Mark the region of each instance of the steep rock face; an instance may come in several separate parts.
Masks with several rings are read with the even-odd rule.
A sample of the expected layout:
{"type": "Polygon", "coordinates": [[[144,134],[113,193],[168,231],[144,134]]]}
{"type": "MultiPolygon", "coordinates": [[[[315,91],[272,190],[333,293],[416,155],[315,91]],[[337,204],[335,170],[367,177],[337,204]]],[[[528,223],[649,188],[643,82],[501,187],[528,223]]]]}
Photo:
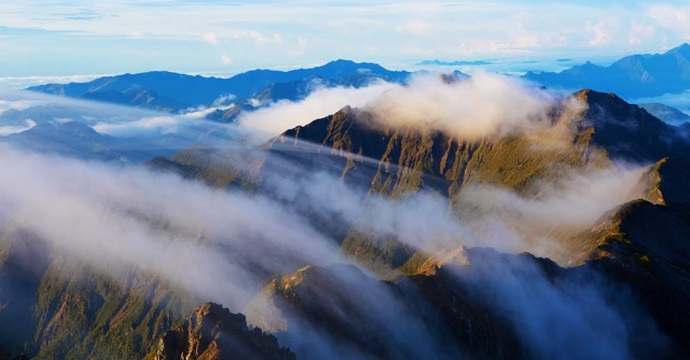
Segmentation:
{"type": "MultiPolygon", "coordinates": [[[[67,254],[36,235],[7,225],[0,234],[0,323],[0,346],[13,354],[27,354],[30,358],[43,359],[84,358],[97,359],[140,359],[173,323],[185,313],[192,310],[192,301],[186,295],[175,292],[169,284],[149,272],[131,268],[119,270],[107,275],[98,269],[86,265],[76,256],[67,254]]],[[[103,265],[109,261],[107,257],[102,257],[103,265]]]]}
{"type": "MultiPolygon", "coordinates": [[[[346,161],[342,174],[346,181],[349,173],[370,165],[370,159],[378,163],[369,182],[372,191],[396,196],[423,188],[439,191],[452,197],[457,194],[463,184],[481,181],[486,183],[524,190],[533,179],[542,176],[554,175],[553,164],[580,166],[598,157],[592,154],[597,149],[589,149],[589,134],[584,132],[569,139],[570,148],[560,148],[558,152],[536,150],[530,140],[519,136],[499,138],[487,138],[476,141],[468,141],[438,132],[424,133],[414,128],[392,128],[372,127],[369,113],[347,107],[333,115],[285,132],[281,141],[285,143],[294,143],[297,148],[302,144],[314,144],[323,147],[322,152],[343,157],[346,161]]],[[[566,119],[555,119],[556,123],[566,119]]]]}
{"type": "Polygon", "coordinates": [[[645,180],[648,187],[646,200],[637,200],[624,204],[608,213],[586,234],[579,238],[584,249],[589,249],[583,254],[590,259],[587,265],[603,273],[608,277],[629,286],[633,294],[655,320],[661,331],[671,339],[674,348],[673,352],[679,358],[687,357],[690,353],[690,288],[690,218],[688,214],[690,185],[690,175],[686,161],[666,157],[650,168],[645,180]]]}
{"type": "MultiPolygon", "coordinates": [[[[346,107],[334,114],[287,131],[270,143],[265,160],[254,163],[259,184],[278,161],[288,159],[309,168],[322,170],[323,166],[341,176],[346,183],[365,186],[373,192],[396,196],[423,189],[438,191],[452,198],[459,193],[465,184],[480,183],[510,188],[521,192],[528,191],[533,181],[562,177],[564,169],[573,168],[581,169],[606,167],[613,160],[640,162],[655,162],[665,157],[686,158],[690,155],[690,142],[678,134],[677,129],[664,123],[637,106],[629,104],[614,95],[584,90],[573,95],[585,107],[581,109],[568,107],[567,101],[553,109],[552,127],[534,136],[517,135],[487,138],[469,141],[439,132],[423,132],[413,128],[397,128],[372,125],[371,115],[365,111],[346,107]],[[542,144],[538,141],[548,141],[552,143],[542,144]]],[[[191,175],[224,186],[238,182],[243,179],[236,176],[237,169],[229,168],[224,171],[210,171],[207,163],[214,163],[208,154],[195,154],[185,151],[176,156],[181,164],[193,167],[199,173],[191,175]]]]}
{"type": "Polygon", "coordinates": [[[663,158],[652,166],[646,176],[647,193],[645,198],[656,204],[668,205],[675,208],[686,209],[690,206],[690,195],[688,183],[690,179],[690,163],[686,160],[674,158],[663,158]]]}
{"type": "MultiPolygon", "coordinates": [[[[551,115],[551,126],[537,133],[485,138],[471,141],[437,132],[424,132],[414,128],[374,126],[369,112],[346,107],[334,114],[288,131],[268,144],[264,158],[237,164],[238,156],[227,156],[233,161],[223,161],[221,154],[190,149],[175,156],[172,160],[193,171],[190,176],[202,179],[219,187],[240,186],[272,192],[270,174],[290,172],[295,174],[325,171],[340,177],[347,184],[373,193],[396,197],[422,190],[434,191],[449,197],[453,211],[462,212],[463,190],[478,184],[510,189],[527,198],[539,197],[539,183],[561,180],[607,167],[613,162],[652,163],[669,156],[682,162],[690,155],[690,143],[675,127],[667,125],[637,106],[629,104],[614,95],[584,90],[572,95],[578,106],[572,106],[568,100],[555,106],[551,115]]],[[[378,274],[385,274],[406,264],[415,252],[392,238],[381,239],[363,233],[356,229],[341,229],[332,236],[341,242],[343,254],[352,255],[378,274]]],[[[565,248],[585,254],[591,251],[591,246],[579,249],[579,243],[565,248]]],[[[559,229],[566,237],[577,229],[559,229]]]]}
{"type": "Polygon", "coordinates": [[[592,231],[591,239],[597,244],[596,250],[592,251],[591,260],[588,265],[604,273],[607,277],[628,285],[635,297],[655,320],[660,330],[671,339],[675,358],[684,358],[690,355],[690,299],[690,223],[685,213],[663,205],[655,205],[643,200],[639,200],[624,205],[612,211],[592,231]]]}
{"type": "Polygon", "coordinates": [[[275,337],[265,334],[258,327],[251,330],[247,327],[244,315],[232,313],[218,304],[208,303],[195,310],[193,314],[182,323],[166,333],[161,339],[155,354],[154,360],[192,360],[255,359],[294,360],[295,356],[290,350],[279,346],[275,337]]]}
{"type": "Polygon", "coordinates": [[[349,356],[385,359],[425,358],[455,358],[460,357],[504,359],[526,357],[525,348],[519,344],[516,333],[506,320],[491,313],[487,306],[478,301],[451,276],[443,270],[434,275],[400,278],[395,281],[381,281],[370,277],[351,265],[333,265],[326,267],[307,267],[268,284],[244,310],[251,323],[265,326],[292,347],[300,358],[314,359],[336,355],[345,358],[349,356]],[[320,343],[338,343],[342,354],[319,353],[320,343]]]}
{"type": "Polygon", "coordinates": [[[653,116],[640,107],[628,103],[614,94],[606,94],[589,90],[585,90],[575,93],[575,97],[580,99],[588,105],[584,114],[583,125],[592,127],[593,133],[592,137],[593,143],[605,149],[611,158],[637,162],[655,162],[665,157],[688,158],[690,153],[690,144],[686,138],[680,135],[675,127],[667,124],[653,116]]]}
{"type": "Polygon", "coordinates": [[[368,112],[347,107],[333,115],[287,131],[272,144],[275,153],[284,152],[284,146],[292,144],[296,147],[320,147],[316,152],[343,158],[341,173],[346,182],[350,173],[365,173],[372,191],[395,196],[423,188],[435,190],[452,197],[458,193],[465,184],[478,183],[507,187],[519,191],[527,189],[537,179],[541,180],[562,176],[563,168],[605,167],[610,161],[655,162],[665,157],[686,158],[690,155],[690,142],[678,133],[676,128],[664,123],[637,106],[629,104],[615,95],[584,90],[574,94],[574,98],[584,105],[584,109],[568,109],[566,103],[553,111],[552,127],[533,137],[519,135],[470,141],[437,132],[425,133],[413,128],[397,128],[373,126],[368,112]],[[535,137],[557,137],[553,146],[542,146],[535,137]]]}
{"type": "MultiPolygon", "coordinates": [[[[546,181],[555,181],[609,166],[612,161],[641,162],[654,162],[666,156],[685,159],[690,153],[690,145],[686,139],[678,134],[677,129],[662,122],[638,107],[627,103],[614,95],[585,90],[574,94],[573,98],[584,107],[569,108],[567,102],[553,110],[552,126],[536,134],[527,134],[470,141],[436,132],[424,132],[410,128],[389,128],[372,125],[371,115],[364,111],[347,107],[333,115],[285,132],[282,137],[273,142],[264,166],[270,166],[273,157],[284,156],[290,151],[285,148],[310,149],[312,167],[320,170],[319,164],[327,162],[345,182],[366,184],[370,191],[396,197],[422,189],[436,191],[449,197],[455,210],[461,213],[463,189],[479,184],[510,189],[528,198],[540,196],[537,184],[546,181]],[[314,161],[316,156],[329,157],[328,161],[314,161]],[[548,140],[554,143],[540,143],[548,140]]],[[[342,250],[379,274],[384,274],[403,265],[414,256],[414,251],[393,239],[379,239],[352,229],[343,239],[342,250]]],[[[575,229],[558,229],[564,233],[572,233],[575,229]]],[[[567,245],[568,250],[579,251],[576,246],[567,245]]]]}
{"type": "Polygon", "coordinates": [[[348,265],[334,265],[326,267],[308,267],[270,283],[245,310],[250,323],[266,325],[301,358],[312,359],[334,356],[317,350],[325,343],[340,350],[340,357],[391,359],[422,358],[466,358],[491,359],[552,358],[566,351],[571,358],[646,358],[653,356],[682,358],[685,353],[678,329],[662,326],[660,336],[654,322],[667,314],[652,313],[653,321],[648,319],[649,303],[643,302],[639,308],[638,288],[633,288],[634,297],[630,298],[628,286],[638,286],[628,278],[615,276],[603,259],[575,268],[562,268],[553,262],[527,254],[511,255],[484,248],[460,248],[430,258],[415,275],[399,277],[392,281],[375,280],[348,265]],[[670,336],[673,345],[668,345],[665,335],[670,336]],[[616,335],[611,336],[607,331],[615,329],[616,335]],[[616,323],[607,330],[609,320],[616,323]]]}
{"type": "Polygon", "coordinates": [[[37,293],[43,276],[49,265],[48,253],[46,244],[31,234],[14,229],[7,228],[0,230],[0,324],[12,324],[12,327],[0,326],[0,347],[11,353],[17,354],[31,350],[24,347],[25,343],[33,337],[37,326],[37,322],[33,315],[33,306],[39,297],[37,293]]]}

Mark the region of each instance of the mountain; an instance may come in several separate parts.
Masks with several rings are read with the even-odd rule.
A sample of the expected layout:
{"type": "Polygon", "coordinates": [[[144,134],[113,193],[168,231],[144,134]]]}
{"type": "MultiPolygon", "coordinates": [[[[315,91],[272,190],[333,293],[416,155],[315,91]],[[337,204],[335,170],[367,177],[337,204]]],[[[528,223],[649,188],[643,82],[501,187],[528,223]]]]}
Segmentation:
{"type": "MultiPolygon", "coordinates": [[[[263,328],[290,343],[300,357],[314,358],[314,353],[303,349],[303,340],[293,333],[314,333],[346,343],[344,352],[355,351],[363,357],[395,359],[409,353],[416,358],[430,357],[428,351],[446,354],[450,359],[465,355],[472,358],[550,358],[549,345],[532,341],[529,328],[537,313],[554,318],[576,316],[574,308],[563,309],[558,305],[560,297],[584,304],[582,316],[609,316],[613,311],[630,327],[627,333],[638,341],[615,355],[621,358],[685,358],[689,355],[690,254],[690,200],[688,196],[690,176],[687,160],[665,157],[649,168],[643,178],[645,198],[631,201],[614,208],[597,221],[592,228],[568,237],[576,265],[562,267],[552,261],[527,254],[510,255],[483,248],[462,248],[431,254],[414,253],[401,268],[402,272],[388,280],[377,280],[350,266],[308,267],[270,282],[244,310],[250,323],[263,328]],[[613,291],[600,294],[608,305],[603,309],[585,299],[593,295],[591,286],[602,282],[613,291]],[[508,315],[489,305],[493,301],[510,303],[508,315]],[[378,308],[377,301],[388,304],[389,309],[378,308]],[[382,301],[392,294],[397,301],[382,301]],[[414,334],[405,333],[405,328],[415,328],[414,334]]],[[[591,109],[598,105],[619,116],[602,121],[601,109],[586,111],[584,121],[594,132],[612,126],[611,121],[629,119],[629,113],[637,114],[637,120],[658,125],[660,121],[647,116],[634,105],[618,104],[618,99],[610,95],[584,91],[577,94],[586,98],[591,109]]],[[[343,242],[343,252],[366,266],[391,261],[385,256],[391,248],[390,240],[362,236],[348,249],[343,242]]],[[[572,358],[607,358],[613,355],[599,346],[612,345],[593,334],[589,347],[580,347],[582,339],[576,340],[565,335],[561,341],[574,343],[572,358]]],[[[365,148],[376,136],[358,138],[364,131],[350,124],[343,127],[351,132],[344,142],[365,148]]],[[[616,149],[617,145],[607,135],[591,146],[616,149]]],[[[316,131],[322,119],[309,125],[310,131],[316,131]]],[[[348,165],[353,173],[362,164],[356,163],[348,165]]],[[[655,141],[663,143],[665,133],[661,131],[655,141]]],[[[630,128],[645,131],[639,122],[630,128]]],[[[517,169],[511,174],[501,174],[510,178],[521,171],[517,169]]],[[[630,152],[614,156],[630,157],[630,152]]],[[[651,154],[641,154],[638,158],[648,158],[651,154]]],[[[336,129],[334,122],[325,129],[336,129]]],[[[296,144],[291,137],[285,144],[296,144]]],[[[624,132],[619,140],[629,137],[624,132]]],[[[485,159],[493,156],[477,154],[485,159]]],[[[508,145],[498,143],[495,148],[508,145]]],[[[328,353],[315,356],[328,357],[328,353]]]]}
{"type": "Polygon", "coordinates": [[[139,164],[158,156],[171,156],[194,141],[187,138],[179,138],[172,134],[157,137],[153,139],[141,136],[137,137],[119,138],[99,133],[89,126],[79,121],[56,122],[52,121],[38,124],[27,130],[0,138],[0,144],[5,143],[20,149],[46,154],[54,154],[67,157],[85,160],[94,160],[125,164],[139,164]]]}
{"type": "Polygon", "coordinates": [[[646,103],[642,104],[639,104],[639,106],[647,111],[651,114],[669,124],[674,125],[679,125],[684,123],[690,121],[690,116],[679,110],[675,108],[659,103],[646,103]]]}
{"type": "Polygon", "coordinates": [[[8,143],[24,149],[45,153],[51,153],[64,155],[72,157],[97,159],[105,161],[119,161],[127,157],[122,153],[118,153],[114,150],[118,145],[118,140],[106,135],[100,134],[90,127],[80,122],[71,121],[63,123],[45,123],[39,124],[26,131],[16,134],[12,134],[0,140],[0,142],[8,143]]]}
{"type": "Polygon", "coordinates": [[[159,111],[170,112],[176,111],[188,107],[177,100],[166,96],[162,96],[152,90],[141,89],[134,86],[123,91],[112,90],[96,91],[92,91],[84,93],[80,97],[86,100],[91,100],[111,103],[121,105],[140,107],[159,111]]]}
{"type": "MultiPolygon", "coordinates": [[[[207,119],[224,123],[229,123],[234,121],[238,116],[244,112],[250,112],[271,104],[271,103],[283,100],[292,101],[298,101],[307,97],[310,93],[316,89],[324,87],[334,87],[338,86],[359,88],[383,80],[378,73],[371,71],[359,71],[340,79],[327,79],[316,76],[311,76],[304,78],[287,82],[272,83],[265,88],[256,93],[249,99],[240,100],[237,104],[225,110],[218,109],[206,116],[207,119]]],[[[388,78],[389,81],[397,81],[392,78],[388,78]]]]}
{"type": "MultiPolygon", "coordinates": [[[[333,114],[289,130],[255,149],[191,146],[168,158],[158,157],[146,163],[149,168],[173,172],[223,190],[198,203],[184,192],[203,194],[199,183],[177,190],[178,178],[161,176],[150,188],[175,190],[143,196],[142,202],[97,202],[107,219],[125,215],[120,234],[128,236],[134,223],[143,228],[124,263],[107,250],[74,254],[46,239],[54,233],[30,231],[19,225],[37,208],[3,209],[0,230],[0,346],[7,352],[43,359],[89,358],[94,359],[195,359],[256,356],[260,358],[495,358],[499,359],[564,358],[688,358],[690,354],[690,215],[690,143],[681,131],[614,95],[584,89],[556,102],[546,112],[544,123],[524,131],[475,138],[407,126],[375,125],[369,109],[345,107],[333,114]],[[554,221],[550,214],[579,203],[592,183],[578,183],[578,191],[564,202],[550,203],[549,186],[561,191],[578,178],[615,170],[616,162],[646,164],[635,172],[634,197],[606,206],[602,216],[587,224],[554,221]],[[193,283],[216,289],[238,276],[239,268],[248,269],[254,282],[244,279],[220,296],[232,298],[236,292],[251,291],[249,298],[231,312],[187,291],[174,280],[192,273],[193,283]],[[518,237],[526,242],[554,241],[540,248],[550,258],[462,244],[488,232],[476,220],[488,216],[491,233],[507,243],[518,237]],[[435,230],[448,224],[426,217],[425,195],[437,199],[449,223],[462,225],[447,232],[435,230]],[[310,251],[294,234],[317,237],[336,256],[325,250],[309,264],[300,255],[310,251]],[[190,214],[208,210],[204,215],[232,225],[216,229],[195,223],[190,214]],[[533,204],[546,201],[548,210],[535,215],[513,210],[512,203],[533,204]],[[191,256],[201,250],[218,257],[223,265],[203,274],[194,271],[214,259],[191,256]],[[432,248],[414,247],[403,236],[419,236],[439,242],[432,248]],[[482,200],[492,200],[509,191],[508,201],[497,203],[498,212],[480,205],[482,200]],[[185,241],[172,258],[160,253],[175,241],[185,241]],[[250,224],[266,217],[259,225],[271,231],[256,237],[250,224]],[[156,198],[183,198],[173,206],[159,206],[156,198]],[[287,225],[276,226],[272,213],[288,217],[287,225]],[[162,276],[155,269],[171,263],[175,271],[162,276]],[[413,213],[404,217],[386,209],[388,205],[413,213]],[[214,207],[214,201],[224,204],[236,201],[241,208],[214,207]],[[146,240],[153,235],[161,244],[148,250],[146,240]],[[333,204],[311,206],[316,195],[333,204]],[[373,206],[374,213],[360,212],[359,203],[373,206]],[[270,209],[262,212],[250,207],[262,203],[270,209]],[[300,254],[289,255],[295,241],[300,254]],[[234,235],[242,239],[237,245],[229,241],[234,235]],[[117,266],[98,268],[113,261],[117,266]]],[[[68,132],[88,139],[99,136],[79,123],[64,123],[68,132]]],[[[93,184],[98,197],[125,197],[105,184],[93,184]]],[[[613,177],[614,186],[594,193],[601,198],[615,187],[626,187],[620,177],[613,177]]],[[[64,227],[89,227],[88,218],[79,218],[64,227]]],[[[49,121],[35,131],[40,134],[54,134],[49,121]]],[[[104,226],[93,226],[95,238],[108,233],[104,226]]]]}
{"type": "MultiPolygon", "coordinates": [[[[534,139],[523,136],[510,136],[497,139],[491,137],[470,141],[438,132],[421,133],[411,128],[378,128],[370,126],[370,115],[364,110],[347,107],[332,115],[289,130],[268,144],[269,150],[265,158],[252,160],[243,168],[208,159],[215,156],[213,150],[188,149],[171,158],[173,166],[192,177],[221,188],[240,186],[254,189],[260,187],[265,191],[281,191],[279,186],[273,187],[270,174],[285,171],[285,163],[294,164],[291,171],[308,173],[318,171],[328,171],[350,186],[360,188],[371,193],[397,198],[423,190],[436,192],[450,199],[452,208],[461,213],[466,213],[464,199],[470,197],[475,185],[508,188],[526,197],[539,197],[541,181],[552,181],[608,167],[614,161],[652,163],[666,157],[681,160],[690,157],[690,142],[676,127],[666,124],[635,105],[629,104],[615,95],[583,90],[572,96],[586,106],[572,113],[564,109],[554,109],[554,126],[571,129],[558,135],[567,146],[545,146],[543,151],[534,152],[534,139]]],[[[339,241],[342,253],[352,255],[362,264],[383,277],[395,271],[407,271],[411,262],[417,261],[416,251],[392,238],[378,238],[354,229],[334,229],[328,230],[339,241]]],[[[565,235],[561,241],[566,252],[556,259],[561,263],[581,263],[587,258],[569,238],[576,229],[562,230],[565,235]]],[[[545,222],[542,236],[553,236],[555,230],[545,222]]],[[[329,220],[319,218],[320,214],[310,214],[318,224],[329,220]]],[[[525,231],[533,233],[537,230],[531,227],[525,231]]],[[[544,140],[555,136],[546,134],[544,140]]]]}
{"type": "Polygon", "coordinates": [[[372,63],[357,63],[346,60],[336,60],[319,67],[286,71],[266,70],[254,70],[236,75],[229,78],[203,77],[161,71],[103,77],[86,83],[50,84],[31,87],[26,90],[70,97],[96,100],[157,110],[177,112],[189,108],[195,108],[201,106],[211,106],[215,101],[225,97],[234,97],[238,99],[247,99],[275,84],[283,84],[283,94],[288,93],[288,98],[294,98],[306,82],[318,79],[326,83],[348,86],[361,86],[367,84],[374,79],[396,82],[404,82],[410,74],[404,71],[391,71],[372,63]]]}
{"type": "Polygon", "coordinates": [[[690,45],[683,44],[662,54],[631,55],[623,58],[606,67],[596,65],[588,62],[557,73],[549,72],[536,73],[528,72],[522,78],[539,83],[549,88],[571,90],[587,88],[602,92],[612,92],[626,99],[634,99],[658,96],[669,93],[679,93],[690,89],[690,45]]]}
{"type": "Polygon", "coordinates": [[[129,281],[123,283],[87,265],[76,256],[70,255],[62,249],[53,246],[37,235],[6,223],[0,231],[0,325],[0,346],[13,354],[26,354],[28,358],[45,359],[82,358],[101,359],[126,359],[141,358],[152,349],[163,334],[174,325],[175,320],[192,311],[191,298],[174,291],[169,283],[145,271],[129,268],[129,281]]]}
{"type": "Polygon", "coordinates": [[[217,304],[208,303],[196,309],[193,314],[172,330],[166,332],[160,340],[158,348],[155,353],[154,360],[244,359],[250,360],[254,359],[293,360],[297,358],[289,349],[279,347],[277,340],[273,336],[265,334],[258,328],[251,329],[247,327],[245,317],[241,314],[233,314],[228,310],[217,304]]]}
{"type": "MultiPolygon", "coordinates": [[[[674,348],[668,347],[648,318],[631,314],[636,311],[626,291],[603,294],[592,293],[591,285],[615,272],[616,261],[595,260],[579,267],[563,268],[549,260],[526,254],[515,255],[503,254],[487,248],[460,248],[452,251],[431,255],[415,273],[390,280],[375,280],[352,266],[307,267],[269,283],[244,310],[250,323],[264,327],[281,339],[290,342],[299,357],[307,359],[334,356],[328,353],[319,353],[306,346],[312,340],[293,335],[308,333],[325,338],[318,341],[338,341],[341,357],[356,356],[383,359],[418,358],[434,358],[442,354],[447,358],[532,359],[557,355],[548,344],[533,336],[529,327],[535,322],[582,316],[582,325],[593,322],[594,329],[607,327],[609,312],[631,317],[627,321],[638,341],[628,349],[621,349],[604,338],[606,331],[589,334],[588,346],[581,346],[581,338],[570,337],[569,328],[559,328],[563,332],[560,341],[572,350],[566,357],[619,358],[645,358],[653,356],[680,358],[689,351],[686,344],[687,317],[675,318],[671,313],[685,314],[687,296],[676,297],[669,304],[661,304],[663,284],[635,289],[634,301],[639,296],[658,299],[654,305],[660,306],[655,313],[681,327],[668,329],[675,338],[674,348]],[[605,296],[609,305],[602,307],[589,302],[588,296],[605,296]],[[582,308],[572,307],[564,314],[560,301],[582,302],[582,308]],[[491,305],[498,301],[510,302],[504,312],[491,305]],[[534,319],[535,309],[550,318],[534,319]],[[569,293],[574,286],[582,292],[569,293]]],[[[630,279],[616,276],[612,288],[629,283],[630,279]]]]}

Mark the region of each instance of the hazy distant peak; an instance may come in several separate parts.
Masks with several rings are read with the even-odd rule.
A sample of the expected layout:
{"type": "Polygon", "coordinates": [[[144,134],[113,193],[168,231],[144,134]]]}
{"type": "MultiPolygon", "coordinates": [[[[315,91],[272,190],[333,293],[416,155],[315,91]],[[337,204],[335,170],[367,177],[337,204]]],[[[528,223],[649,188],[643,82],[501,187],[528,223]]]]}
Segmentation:
{"type": "Polygon", "coordinates": [[[690,56],[690,46],[688,43],[684,43],[680,45],[667,51],[664,55],[668,55],[679,54],[686,56],[690,56]]]}

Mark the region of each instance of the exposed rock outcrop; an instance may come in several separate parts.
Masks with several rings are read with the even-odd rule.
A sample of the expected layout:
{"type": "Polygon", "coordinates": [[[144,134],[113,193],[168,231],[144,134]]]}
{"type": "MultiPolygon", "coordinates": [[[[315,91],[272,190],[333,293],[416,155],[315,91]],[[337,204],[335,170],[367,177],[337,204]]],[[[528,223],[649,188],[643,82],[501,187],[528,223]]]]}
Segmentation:
{"type": "Polygon", "coordinates": [[[252,359],[291,360],[296,359],[295,355],[288,349],[280,347],[275,337],[265,334],[260,328],[249,329],[243,314],[234,314],[220,305],[208,303],[195,310],[193,314],[182,323],[166,333],[161,339],[154,360],[193,360],[252,359]]]}

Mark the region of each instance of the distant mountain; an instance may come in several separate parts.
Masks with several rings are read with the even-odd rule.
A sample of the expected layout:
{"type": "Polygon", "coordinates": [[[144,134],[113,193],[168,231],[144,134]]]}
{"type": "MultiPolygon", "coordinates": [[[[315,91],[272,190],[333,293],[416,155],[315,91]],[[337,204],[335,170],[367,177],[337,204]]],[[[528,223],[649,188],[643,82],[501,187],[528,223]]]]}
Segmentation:
{"type": "Polygon", "coordinates": [[[82,120],[82,115],[92,116],[92,113],[85,114],[77,113],[72,106],[64,105],[51,104],[49,105],[39,105],[20,110],[14,109],[9,109],[1,113],[0,114],[0,124],[5,126],[12,125],[24,125],[28,119],[36,123],[41,123],[53,121],[59,119],[82,120]]]}
{"type": "Polygon", "coordinates": [[[107,102],[115,104],[140,107],[159,111],[172,112],[187,107],[182,103],[170,97],[160,95],[153,91],[134,87],[121,92],[114,90],[87,92],[80,97],[87,100],[107,102]]]}
{"type": "Polygon", "coordinates": [[[651,114],[669,124],[674,125],[679,125],[690,121],[690,115],[687,114],[673,107],[664,104],[658,103],[644,103],[638,105],[647,111],[651,114]]]}
{"type": "MultiPolygon", "coordinates": [[[[313,76],[288,82],[284,82],[272,83],[252,96],[251,98],[237,101],[237,104],[225,110],[216,110],[206,116],[207,119],[225,123],[233,122],[241,113],[256,110],[261,107],[269,105],[273,102],[282,100],[297,101],[304,99],[316,89],[340,86],[357,88],[369,85],[376,81],[383,80],[392,81],[389,79],[382,78],[377,72],[368,71],[360,71],[339,79],[325,79],[317,76],[313,76]]],[[[456,70],[451,76],[464,77],[468,76],[456,70]]],[[[396,82],[403,82],[394,80],[396,82]]]]}
{"type": "MultiPolygon", "coordinates": [[[[209,106],[222,97],[233,96],[239,99],[249,98],[275,84],[284,83],[293,83],[298,88],[306,81],[321,79],[326,84],[332,84],[352,86],[362,86],[374,79],[396,82],[404,82],[411,74],[404,71],[390,71],[375,63],[358,63],[346,60],[336,60],[319,67],[287,71],[265,70],[254,70],[236,75],[227,79],[212,77],[193,76],[162,71],[104,77],[86,83],[50,84],[31,87],[26,90],[71,97],[89,99],[167,111],[179,111],[189,107],[209,106]]],[[[285,89],[289,93],[299,92],[301,89],[285,89]]],[[[295,98],[298,94],[283,94],[289,98],[295,98]]]]}
{"type": "Polygon", "coordinates": [[[658,96],[669,93],[679,93],[690,88],[690,45],[684,44],[661,54],[632,55],[625,57],[606,67],[593,64],[588,62],[557,73],[551,72],[544,72],[540,73],[530,72],[526,73],[523,78],[543,85],[550,88],[572,90],[587,88],[602,92],[612,92],[626,99],[633,99],[658,96]]]}
{"type": "Polygon", "coordinates": [[[68,121],[64,122],[46,122],[40,123],[27,130],[0,138],[0,143],[10,144],[20,149],[46,154],[53,154],[85,160],[95,160],[127,164],[136,164],[143,163],[157,156],[170,156],[189,146],[194,143],[195,139],[190,137],[171,134],[149,137],[144,136],[121,138],[99,133],[85,123],[78,121],[68,121]]]}

